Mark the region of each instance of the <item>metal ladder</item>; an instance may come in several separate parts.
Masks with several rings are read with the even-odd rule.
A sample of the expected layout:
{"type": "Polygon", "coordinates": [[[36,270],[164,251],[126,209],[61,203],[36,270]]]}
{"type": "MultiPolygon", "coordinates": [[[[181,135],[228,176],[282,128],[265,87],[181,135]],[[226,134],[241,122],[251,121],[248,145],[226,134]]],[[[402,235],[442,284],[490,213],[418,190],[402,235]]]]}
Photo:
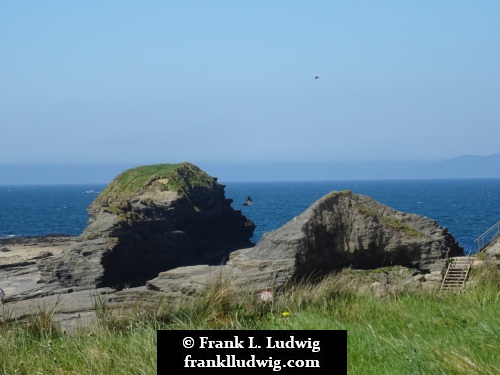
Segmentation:
{"type": "Polygon", "coordinates": [[[452,292],[463,292],[465,289],[465,283],[467,280],[471,267],[470,257],[465,256],[463,257],[457,257],[451,258],[445,275],[441,284],[439,292],[441,293],[452,292]]]}

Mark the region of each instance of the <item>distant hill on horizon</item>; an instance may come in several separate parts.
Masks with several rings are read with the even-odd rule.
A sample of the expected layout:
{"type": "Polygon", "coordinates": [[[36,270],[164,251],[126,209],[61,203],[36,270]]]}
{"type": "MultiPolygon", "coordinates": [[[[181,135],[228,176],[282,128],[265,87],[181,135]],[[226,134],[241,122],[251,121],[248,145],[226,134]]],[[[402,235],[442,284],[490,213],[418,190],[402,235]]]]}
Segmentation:
{"type": "Polygon", "coordinates": [[[207,170],[210,175],[210,167],[223,181],[270,181],[311,180],[369,180],[392,179],[450,179],[473,178],[500,178],[500,153],[487,156],[467,155],[440,161],[388,161],[324,162],[292,162],[250,163],[215,165],[207,165],[207,170]],[[232,178],[221,178],[226,175],[232,178]]]}
{"type": "MultiPolygon", "coordinates": [[[[377,161],[335,162],[248,162],[241,163],[233,162],[203,162],[189,161],[196,165],[212,176],[216,177],[223,182],[252,181],[298,181],[327,180],[369,180],[392,179],[449,179],[472,178],[500,178],[500,153],[486,156],[466,155],[440,161],[377,161]]],[[[0,185],[31,184],[70,184],[101,183],[106,184],[119,174],[127,169],[138,166],[130,164],[0,164],[0,185]]]]}
{"type": "Polygon", "coordinates": [[[500,177],[500,153],[486,156],[472,155],[466,155],[442,161],[438,165],[442,172],[452,175],[458,175],[462,173],[467,173],[468,176],[473,177],[500,177]]]}

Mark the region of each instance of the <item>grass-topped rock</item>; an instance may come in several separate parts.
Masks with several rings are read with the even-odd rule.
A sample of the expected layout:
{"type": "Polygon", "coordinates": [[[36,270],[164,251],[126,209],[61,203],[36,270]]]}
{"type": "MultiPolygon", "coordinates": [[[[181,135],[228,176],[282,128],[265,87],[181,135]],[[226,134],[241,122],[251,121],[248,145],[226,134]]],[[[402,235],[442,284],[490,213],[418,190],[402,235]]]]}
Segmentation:
{"type": "Polygon", "coordinates": [[[224,186],[192,163],[150,165],[129,169],[120,174],[102,191],[89,208],[89,224],[70,253],[64,255],[53,264],[52,274],[66,287],[79,289],[95,286],[107,286],[117,288],[142,285],[162,271],[181,266],[196,264],[222,264],[232,250],[254,246],[250,241],[256,225],[231,207],[232,200],[225,198],[224,186]]]}
{"type": "Polygon", "coordinates": [[[124,210],[130,209],[130,205],[139,203],[144,205],[163,204],[180,196],[189,197],[190,195],[219,188],[216,178],[210,176],[194,165],[189,163],[180,163],[178,164],[164,164],[148,165],[130,169],[122,173],[113,180],[96,199],[91,206],[89,210],[114,212],[118,213],[124,210]]]}

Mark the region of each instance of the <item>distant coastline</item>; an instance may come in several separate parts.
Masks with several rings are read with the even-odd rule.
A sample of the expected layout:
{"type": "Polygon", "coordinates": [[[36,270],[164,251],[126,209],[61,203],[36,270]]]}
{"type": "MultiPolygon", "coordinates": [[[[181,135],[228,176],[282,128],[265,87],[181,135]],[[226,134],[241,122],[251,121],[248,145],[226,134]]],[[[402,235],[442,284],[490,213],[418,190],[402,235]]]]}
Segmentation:
{"type": "MultiPolygon", "coordinates": [[[[423,179],[500,178],[500,153],[487,156],[467,155],[440,161],[347,161],[317,162],[311,161],[263,162],[218,162],[190,161],[221,181],[241,182],[260,181],[331,181],[350,180],[423,179]]],[[[31,184],[79,184],[98,183],[107,184],[120,173],[130,168],[149,163],[83,164],[64,164],[0,164],[0,185],[31,184]]],[[[160,163],[171,163],[167,159],[160,163]]]]}

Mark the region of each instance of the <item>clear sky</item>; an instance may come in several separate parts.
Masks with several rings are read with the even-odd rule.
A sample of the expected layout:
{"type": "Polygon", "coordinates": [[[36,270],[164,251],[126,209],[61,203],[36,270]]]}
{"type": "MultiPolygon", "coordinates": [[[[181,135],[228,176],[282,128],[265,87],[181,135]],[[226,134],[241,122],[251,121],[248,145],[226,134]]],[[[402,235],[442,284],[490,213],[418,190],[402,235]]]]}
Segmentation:
{"type": "Polygon", "coordinates": [[[380,160],[438,160],[465,155],[488,155],[500,152],[500,1],[441,0],[395,1],[296,1],[292,0],[212,1],[45,0],[41,1],[3,1],[0,5],[0,164],[61,163],[84,163],[149,164],[187,161],[200,165],[207,163],[326,162],[380,160]]]}

